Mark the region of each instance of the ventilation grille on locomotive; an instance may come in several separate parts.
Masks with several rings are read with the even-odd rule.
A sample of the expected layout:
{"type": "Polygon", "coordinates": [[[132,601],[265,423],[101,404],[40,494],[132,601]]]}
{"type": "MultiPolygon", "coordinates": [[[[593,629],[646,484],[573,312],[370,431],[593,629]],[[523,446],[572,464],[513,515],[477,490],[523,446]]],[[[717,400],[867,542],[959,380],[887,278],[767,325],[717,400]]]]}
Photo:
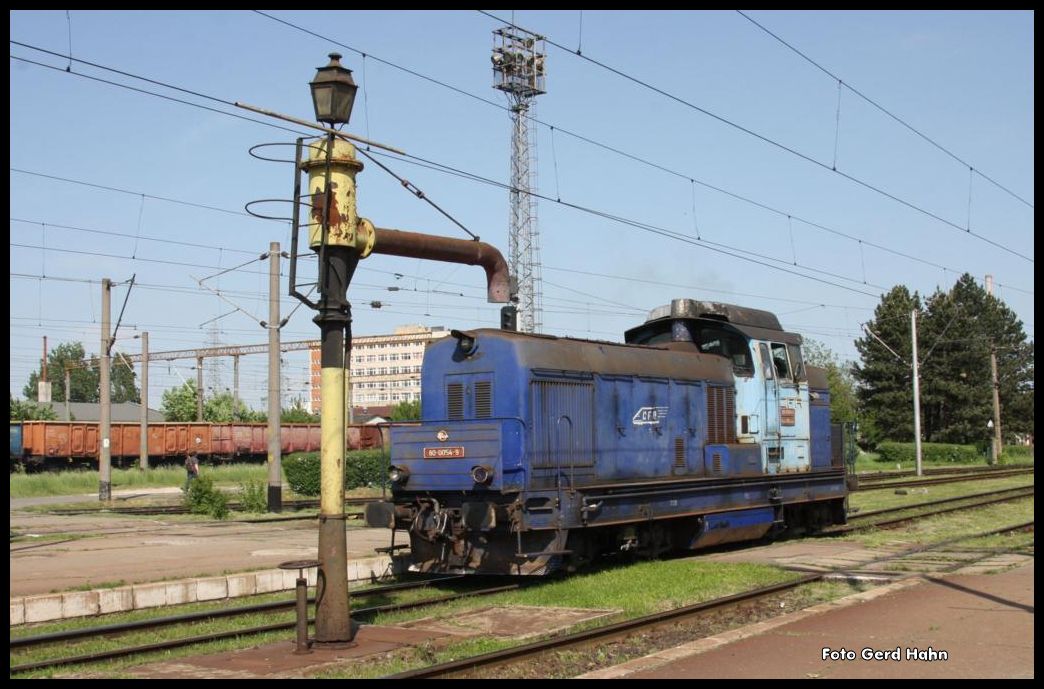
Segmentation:
{"type": "Polygon", "coordinates": [[[483,419],[492,417],[492,406],[491,381],[480,381],[475,383],[475,418],[483,419]]]}
{"type": "Polygon", "coordinates": [[[464,412],[463,384],[459,383],[451,383],[447,385],[447,408],[448,418],[452,420],[463,420],[464,412]]]}
{"type": "Polygon", "coordinates": [[[735,417],[734,390],[730,388],[718,387],[708,387],[706,392],[707,400],[708,434],[707,440],[708,444],[730,444],[736,442],[735,417]]]}
{"type": "Polygon", "coordinates": [[[686,467],[685,449],[684,438],[679,437],[674,439],[674,467],[680,469],[686,467]]]}

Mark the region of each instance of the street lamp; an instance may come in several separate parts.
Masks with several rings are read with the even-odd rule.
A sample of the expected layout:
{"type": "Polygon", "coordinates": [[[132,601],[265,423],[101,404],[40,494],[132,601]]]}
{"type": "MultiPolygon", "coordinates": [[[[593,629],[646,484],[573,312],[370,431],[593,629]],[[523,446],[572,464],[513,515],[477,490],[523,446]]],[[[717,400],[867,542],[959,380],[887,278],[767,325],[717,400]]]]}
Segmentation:
{"type": "Polygon", "coordinates": [[[351,309],[346,293],[359,262],[372,253],[481,266],[486,272],[488,300],[497,304],[509,301],[511,280],[506,262],[498,250],[474,237],[471,241],[386,229],[377,230],[369,220],[358,216],[355,175],[363,169],[349,138],[392,150],[397,150],[338,131],[332,126],[348,124],[357,89],[349,70],[340,64],[340,54],[330,53],[330,64],[320,68],[310,84],[316,119],[331,126],[326,127],[237,102],[236,106],[323,131],[325,136],[307,143],[305,138],[297,139],[296,166],[288,292],[317,313],[313,320],[320,328],[320,403],[321,409],[319,546],[315,641],[328,646],[352,645],[356,630],[351,622],[347,580],[347,557],[344,503],[344,470],[346,443],[346,418],[351,413],[349,364],[352,338],[351,309]],[[308,247],[318,255],[318,278],[315,286],[316,302],[296,290],[298,232],[303,224],[308,230],[308,247]],[[308,174],[307,191],[302,190],[300,174],[308,174]],[[308,220],[302,223],[300,207],[306,207],[308,220]]]}
{"type": "Polygon", "coordinates": [[[332,125],[349,123],[356,93],[358,88],[351,76],[351,71],[340,64],[341,54],[335,52],[329,54],[330,63],[324,67],[317,68],[317,75],[310,84],[314,108],[317,121],[332,125]]]}
{"type": "MultiPolygon", "coordinates": [[[[319,257],[317,314],[314,319],[321,332],[321,409],[319,562],[315,636],[316,642],[329,646],[352,645],[356,630],[351,622],[347,575],[347,558],[344,504],[344,471],[349,380],[347,352],[351,350],[351,309],[346,292],[359,261],[371,252],[374,242],[374,227],[369,221],[358,217],[355,194],[355,175],[364,167],[355,158],[355,148],[329,131],[324,140],[309,147],[308,159],[300,165],[309,174],[310,205],[309,246],[319,257]]],[[[357,89],[349,70],[340,64],[341,55],[331,52],[329,65],[320,68],[310,84],[316,119],[331,126],[348,124],[357,89]]]]}

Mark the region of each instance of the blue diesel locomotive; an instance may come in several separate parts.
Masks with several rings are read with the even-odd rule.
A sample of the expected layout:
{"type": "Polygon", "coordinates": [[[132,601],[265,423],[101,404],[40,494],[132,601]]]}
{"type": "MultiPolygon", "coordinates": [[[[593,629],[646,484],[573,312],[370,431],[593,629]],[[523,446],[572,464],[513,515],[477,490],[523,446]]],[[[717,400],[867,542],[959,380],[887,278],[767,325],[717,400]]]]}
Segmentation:
{"type": "Polygon", "coordinates": [[[423,360],[422,423],[392,429],[391,479],[393,500],[367,506],[367,524],[392,528],[392,552],[398,531],[408,533],[411,571],[537,575],[577,567],[599,556],[623,551],[651,557],[673,549],[693,549],[772,535],[787,529],[812,530],[846,521],[847,487],[838,426],[832,427],[825,371],[803,365],[799,335],[785,332],[770,312],[717,303],[680,299],[653,311],[646,322],[626,332],[624,344],[492,330],[458,331],[429,347],[423,360]]]}

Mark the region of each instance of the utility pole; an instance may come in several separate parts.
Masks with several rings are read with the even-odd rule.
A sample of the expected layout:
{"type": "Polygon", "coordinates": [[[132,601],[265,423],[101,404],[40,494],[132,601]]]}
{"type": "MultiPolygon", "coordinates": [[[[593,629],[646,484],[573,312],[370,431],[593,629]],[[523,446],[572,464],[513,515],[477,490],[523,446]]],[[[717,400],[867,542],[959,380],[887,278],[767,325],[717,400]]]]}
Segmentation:
{"type": "Polygon", "coordinates": [[[912,366],[913,376],[914,432],[915,437],[916,471],[917,476],[923,476],[922,463],[922,455],[919,388],[918,354],[917,343],[917,312],[915,308],[911,313],[912,366]]]}
{"type": "Polygon", "coordinates": [[[47,336],[43,336],[43,354],[41,372],[41,378],[38,384],[38,402],[50,404],[52,401],[51,388],[51,384],[48,380],[47,369],[47,361],[48,357],[47,348],[47,336]]]}
{"type": "Polygon", "coordinates": [[[71,392],[70,388],[71,382],[71,369],[67,364],[64,369],[65,379],[65,419],[67,422],[71,421],[71,413],[70,402],[71,392]]]}
{"type": "Polygon", "coordinates": [[[269,338],[268,357],[268,512],[281,512],[282,505],[281,490],[281,402],[280,385],[281,381],[279,296],[280,292],[279,270],[280,246],[278,242],[271,242],[268,256],[270,265],[269,319],[266,325],[269,338]]]}
{"type": "Polygon", "coordinates": [[[233,420],[238,420],[239,392],[239,355],[235,355],[233,358],[234,380],[233,385],[233,393],[234,397],[233,404],[233,420]]]}
{"type": "Polygon", "coordinates": [[[107,278],[102,279],[102,311],[100,365],[100,427],[99,448],[99,501],[110,501],[111,495],[110,398],[110,311],[111,281],[107,278]]]}
{"type": "MultiPolygon", "coordinates": [[[[991,364],[994,432],[993,442],[993,450],[991,463],[999,463],[1003,448],[1001,426],[998,371],[996,357],[996,344],[992,341],[990,354],[991,364]]],[[[986,286],[988,295],[993,296],[993,275],[986,275],[986,286]]]]}
{"type": "Polygon", "coordinates": [[[148,331],[141,333],[142,350],[141,361],[141,398],[139,442],[139,467],[142,471],[149,469],[148,458],[148,366],[148,331]]]}
{"type": "Polygon", "coordinates": [[[197,405],[197,422],[203,422],[203,357],[197,356],[196,360],[197,364],[197,393],[196,397],[197,405]]]}

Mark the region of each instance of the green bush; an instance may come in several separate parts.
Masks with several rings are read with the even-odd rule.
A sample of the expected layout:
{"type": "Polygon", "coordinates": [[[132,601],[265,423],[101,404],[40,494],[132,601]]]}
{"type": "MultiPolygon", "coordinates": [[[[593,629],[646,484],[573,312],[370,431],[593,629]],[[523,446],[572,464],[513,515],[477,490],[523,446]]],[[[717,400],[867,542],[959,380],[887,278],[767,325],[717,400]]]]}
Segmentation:
{"type": "MultiPolygon", "coordinates": [[[[922,459],[924,463],[939,464],[951,463],[972,464],[986,462],[983,454],[974,445],[964,445],[933,443],[922,443],[922,459]]],[[[914,443],[881,442],[877,447],[878,457],[877,461],[889,464],[904,464],[911,465],[916,463],[916,452],[914,443]]]]}
{"type": "Polygon", "coordinates": [[[263,513],[267,512],[267,484],[263,481],[247,481],[239,483],[239,499],[241,507],[241,511],[251,513],[263,513]]]}
{"type": "Polygon", "coordinates": [[[212,478],[206,475],[202,475],[190,481],[185,493],[185,503],[191,513],[198,514],[206,514],[218,519],[225,519],[229,513],[227,497],[219,489],[215,488],[212,478]]]}
{"type": "Polygon", "coordinates": [[[309,453],[288,458],[282,462],[283,470],[287,483],[294,492],[300,495],[313,496],[319,495],[321,491],[320,470],[320,459],[318,453],[309,453]]]}
{"type": "Polygon", "coordinates": [[[1033,461],[1034,457],[1034,447],[1022,445],[1003,445],[1002,454],[1003,459],[1009,461],[1022,462],[1033,461]]]}
{"type": "Polygon", "coordinates": [[[360,450],[347,453],[345,469],[345,490],[363,487],[379,487],[385,482],[388,462],[386,457],[381,450],[360,450]]]}
{"type": "MultiPolygon", "coordinates": [[[[380,487],[386,480],[387,457],[379,450],[360,450],[347,453],[345,465],[345,490],[363,487],[380,487]]],[[[321,491],[320,458],[318,453],[309,453],[292,457],[283,462],[284,473],[289,486],[297,494],[310,496],[319,495],[321,491]]]]}

